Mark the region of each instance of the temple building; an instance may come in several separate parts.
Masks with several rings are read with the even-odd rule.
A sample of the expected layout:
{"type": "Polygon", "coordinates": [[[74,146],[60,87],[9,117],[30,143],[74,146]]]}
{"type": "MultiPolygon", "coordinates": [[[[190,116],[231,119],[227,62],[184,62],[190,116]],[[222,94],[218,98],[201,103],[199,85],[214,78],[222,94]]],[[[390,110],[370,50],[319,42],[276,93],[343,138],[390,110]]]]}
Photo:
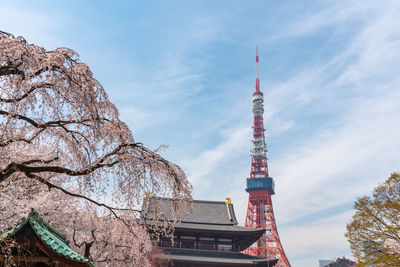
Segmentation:
{"type": "Polygon", "coordinates": [[[23,219],[16,227],[0,235],[0,266],[21,266],[44,267],[94,267],[95,265],[88,259],[82,256],[70,248],[65,236],[59,232],[48,223],[47,223],[33,208],[28,217],[23,219]],[[6,253],[8,247],[10,250],[6,253]]]}
{"type": "Polygon", "coordinates": [[[155,209],[161,214],[174,226],[174,238],[163,236],[157,238],[153,237],[153,240],[164,253],[161,257],[169,258],[171,262],[167,265],[176,267],[225,266],[233,266],[242,267],[259,266],[268,267],[273,266],[277,263],[278,259],[261,258],[240,253],[256,241],[266,230],[262,228],[249,228],[238,226],[233,206],[228,198],[226,202],[216,201],[206,201],[194,200],[192,203],[192,212],[186,206],[173,199],[167,198],[152,197],[148,199],[147,209],[155,209]],[[174,222],[173,212],[176,205],[180,205],[181,212],[178,218],[178,222],[174,222]]]}

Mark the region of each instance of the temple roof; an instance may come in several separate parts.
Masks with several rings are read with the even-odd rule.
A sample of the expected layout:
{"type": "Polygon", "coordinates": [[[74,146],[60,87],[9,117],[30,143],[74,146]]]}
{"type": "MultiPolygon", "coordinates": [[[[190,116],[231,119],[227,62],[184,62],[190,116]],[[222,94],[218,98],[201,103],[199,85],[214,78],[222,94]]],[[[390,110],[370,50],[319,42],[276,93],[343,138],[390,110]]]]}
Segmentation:
{"type": "Polygon", "coordinates": [[[185,204],[174,199],[169,198],[151,197],[150,203],[156,204],[160,212],[162,212],[169,221],[174,221],[175,218],[174,211],[176,209],[176,205],[178,205],[181,212],[177,219],[182,223],[208,224],[229,225],[238,225],[232,204],[228,204],[222,201],[213,201],[193,200],[192,203],[193,210],[191,210],[185,204]]]}
{"type": "Polygon", "coordinates": [[[241,248],[245,249],[253,243],[265,232],[265,228],[251,228],[239,226],[235,216],[233,204],[221,201],[214,201],[192,200],[192,210],[185,203],[169,198],[151,197],[148,201],[147,206],[147,210],[152,210],[164,215],[166,220],[170,221],[174,227],[175,232],[185,232],[209,234],[215,234],[235,239],[234,242],[240,244],[241,248]],[[180,212],[176,216],[174,213],[178,206],[180,212]]]}
{"type": "Polygon", "coordinates": [[[95,266],[90,260],[84,257],[71,249],[65,236],[59,232],[48,223],[33,209],[32,209],[27,218],[23,218],[21,222],[17,226],[10,230],[0,235],[0,242],[7,238],[11,238],[19,232],[26,226],[31,227],[38,238],[45,244],[53,251],[61,256],[62,256],[79,263],[83,263],[93,267],[95,266]]]}

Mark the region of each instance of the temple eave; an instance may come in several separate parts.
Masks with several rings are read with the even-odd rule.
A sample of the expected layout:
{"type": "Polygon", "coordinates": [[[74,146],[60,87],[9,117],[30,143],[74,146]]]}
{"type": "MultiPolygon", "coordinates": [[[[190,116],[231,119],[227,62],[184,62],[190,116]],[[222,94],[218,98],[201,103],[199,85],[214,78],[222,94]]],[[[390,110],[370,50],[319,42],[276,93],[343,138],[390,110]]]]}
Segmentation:
{"type": "Polygon", "coordinates": [[[179,263],[190,264],[196,264],[196,266],[202,265],[203,266],[209,266],[210,263],[213,266],[234,266],[238,267],[257,266],[273,266],[277,261],[277,259],[260,258],[244,254],[238,252],[222,253],[217,251],[195,250],[172,248],[164,248],[162,249],[166,256],[166,257],[170,258],[179,267],[179,263]]]}

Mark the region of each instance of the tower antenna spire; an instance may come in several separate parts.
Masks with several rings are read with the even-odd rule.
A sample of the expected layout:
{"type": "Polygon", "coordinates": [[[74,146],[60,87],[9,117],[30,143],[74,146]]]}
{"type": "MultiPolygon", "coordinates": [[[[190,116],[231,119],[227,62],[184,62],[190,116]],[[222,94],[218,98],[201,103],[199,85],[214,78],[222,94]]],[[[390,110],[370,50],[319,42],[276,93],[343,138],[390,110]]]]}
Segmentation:
{"type": "Polygon", "coordinates": [[[255,87],[256,91],[260,91],[260,86],[259,71],[258,65],[259,61],[258,50],[258,46],[256,46],[256,83],[255,87]]]}

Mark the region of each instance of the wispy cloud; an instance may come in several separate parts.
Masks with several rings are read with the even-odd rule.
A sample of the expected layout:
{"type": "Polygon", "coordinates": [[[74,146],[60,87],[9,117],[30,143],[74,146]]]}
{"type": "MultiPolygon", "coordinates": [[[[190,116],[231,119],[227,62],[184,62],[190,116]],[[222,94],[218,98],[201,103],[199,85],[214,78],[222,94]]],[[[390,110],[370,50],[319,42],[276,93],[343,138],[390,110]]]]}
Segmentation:
{"type": "Polygon", "coordinates": [[[319,259],[334,259],[343,256],[350,258],[351,256],[347,248],[347,242],[343,234],[346,226],[342,222],[350,221],[352,211],[328,218],[321,218],[316,222],[311,222],[307,225],[289,228],[282,231],[280,235],[287,254],[293,259],[295,254],[295,259],[291,262],[293,266],[317,266],[319,259]],[[315,238],[317,234],[319,238],[315,238]],[[338,256],[337,253],[341,253],[338,256]]]}
{"type": "Polygon", "coordinates": [[[279,212],[283,222],[290,220],[316,210],[326,208],[341,202],[346,202],[370,190],[372,184],[376,183],[390,173],[377,170],[377,166],[384,167],[395,158],[395,152],[400,145],[398,138],[400,131],[399,127],[393,127],[400,115],[395,99],[400,99],[400,93],[396,92],[379,99],[364,102],[354,109],[353,113],[343,125],[328,131],[320,130],[320,134],[314,135],[300,147],[284,157],[274,161],[270,164],[285,167],[277,169],[275,174],[279,180],[279,193],[285,197],[280,197],[277,203],[279,212]],[[295,201],[302,198],[302,201],[295,201]]]}
{"type": "MultiPolygon", "coordinates": [[[[278,40],[282,38],[292,38],[301,37],[309,34],[313,34],[327,27],[334,26],[338,28],[343,27],[348,27],[353,23],[364,22],[364,20],[371,18],[371,13],[375,13],[376,9],[376,5],[380,2],[374,1],[365,1],[357,0],[359,1],[345,2],[333,2],[321,1],[317,4],[316,4],[314,9],[310,9],[305,13],[295,16],[294,20],[280,28],[279,33],[268,37],[263,40],[267,42],[278,40]]],[[[385,3],[388,4],[389,0],[385,3]]]]}
{"type": "Polygon", "coordinates": [[[0,26],[1,30],[14,34],[16,36],[22,36],[30,43],[38,43],[42,46],[51,46],[47,48],[53,49],[62,45],[57,46],[56,42],[57,36],[56,38],[57,29],[63,25],[67,20],[59,11],[57,14],[46,12],[39,8],[33,10],[22,3],[6,1],[1,3],[0,8],[1,17],[0,20],[0,26]]]}
{"type": "Polygon", "coordinates": [[[194,186],[205,191],[212,183],[215,187],[215,183],[219,181],[220,177],[210,178],[223,166],[230,162],[248,149],[247,144],[250,137],[248,127],[238,129],[229,131],[230,134],[224,138],[225,140],[213,149],[207,150],[202,152],[195,158],[183,163],[183,165],[187,167],[189,177],[194,186]]]}
{"type": "MultiPolygon", "coordinates": [[[[180,4],[178,8],[172,4],[160,4],[161,12],[154,8],[149,15],[120,17],[123,12],[121,5],[110,13],[109,6],[99,4],[90,8],[97,15],[83,20],[75,10],[53,4],[52,12],[45,12],[43,8],[8,2],[0,6],[2,29],[26,37],[28,41],[51,48],[73,44],[91,66],[120,110],[122,118],[129,124],[137,140],[153,147],[163,144],[169,145],[168,158],[183,167],[194,185],[194,196],[198,198],[220,200],[227,196],[233,199],[239,221],[244,222],[248,195],[244,190],[245,180],[250,171],[251,105],[251,90],[254,80],[252,52],[256,41],[261,47],[262,55],[271,54],[273,64],[267,66],[267,60],[261,62],[261,77],[265,103],[264,119],[266,128],[270,173],[276,183],[276,194],[273,199],[281,239],[293,266],[316,266],[318,258],[330,258],[349,254],[349,249],[343,237],[345,224],[350,217],[349,204],[358,196],[367,193],[400,165],[398,154],[400,130],[398,101],[400,97],[400,31],[397,20],[400,9],[399,1],[317,1],[312,4],[298,4],[308,7],[299,12],[278,4],[242,4],[226,2],[214,5],[180,4]],[[277,11],[266,19],[264,14],[267,9],[277,11]],[[262,13],[263,17],[254,16],[262,13]]],[[[128,11],[148,10],[148,6],[135,6],[128,11]]]]}
{"type": "MultiPolygon", "coordinates": [[[[355,11],[362,23],[356,34],[348,44],[346,49],[338,53],[331,60],[320,65],[313,66],[306,72],[302,71],[301,80],[306,80],[306,84],[300,84],[301,89],[311,94],[307,105],[317,105],[319,101],[325,101],[311,87],[315,84],[334,90],[337,98],[331,98],[329,105],[337,105],[339,116],[334,121],[328,122],[328,128],[314,127],[307,138],[297,144],[290,153],[271,161],[275,171],[278,196],[274,199],[278,221],[283,223],[306,217],[317,211],[322,211],[338,205],[354,201],[356,197],[367,193],[393,171],[398,170],[399,162],[396,152],[400,146],[400,128],[398,124],[400,113],[398,106],[400,82],[398,75],[400,54],[399,46],[400,37],[394,14],[398,11],[399,6],[385,5],[373,10],[370,4],[363,1],[362,9],[349,8],[343,11],[334,12],[328,11],[331,15],[327,17],[326,10],[314,16],[303,25],[286,36],[302,35],[329,25],[345,24],[352,19],[355,11]],[[330,76],[333,69],[338,73],[337,77],[330,76]],[[317,74],[309,80],[311,73],[317,74]],[[343,99],[339,96],[351,96],[343,99]]],[[[347,243],[343,240],[345,221],[342,216],[331,217],[325,215],[335,227],[310,215],[309,225],[281,229],[287,252],[292,257],[297,266],[311,266],[310,256],[325,257],[346,251],[347,243]],[[311,226],[314,219],[319,223],[318,227],[311,226]],[[325,251],[319,251],[322,246],[325,251]]],[[[278,109],[277,117],[286,112],[278,109]]],[[[344,217],[349,218],[349,212],[345,212],[344,217]]],[[[322,120],[321,124],[326,125],[322,120]]]]}
{"type": "MultiPolygon", "coordinates": [[[[282,148],[286,152],[271,156],[270,165],[276,182],[275,211],[283,242],[289,256],[295,266],[309,266],[317,264],[318,258],[332,258],[343,255],[350,256],[348,245],[344,238],[345,226],[351,216],[350,203],[360,196],[369,192],[399,166],[397,151],[400,146],[400,134],[398,101],[400,97],[400,80],[396,77],[400,66],[400,33],[396,25],[395,13],[398,8],[394,1],[378,7],[372,2],[356,2],[356,5],[336,4],[305,18],[299,18],[303,23],[294,23],[291,30],[278,38],[294,38],[303,37],[326,27],[334,26],[332,32],[341,31],[340,27],[352,26],[352,37],[345,40],[344,49],[338,51],[326,61],[311,62],[287,81],[275,84],[265,95],[267,133],[273,121],[278,120],[284,125],[280,137],[267,136],[276,140],[288,138],[282,148]],[[333,213],[325,212],[335,209],[333,213]],[[320,213],[321,219],[315,216],[320,213]],[[303,118],[312,117],[308,121],[303,118]]],[[[239,219],[243,221],[247,203],[247,194],[242,191],[250,162],[249,155],[238,150],[251,145],[242,139],[249,138],[249,130],[243,129],[240,135],[233,131],[224,141],[198,155],[198,164],[186,164],[187,168],[198,188],[206,187],[224,180],[236,186],[232,187],[221,186],[220,191],[234,199],[239,219]],[[225,157],[232,159],[231,152],[236,153],[241,163],[232,162],[225,167],[225,157]],[[245,168],[233,171],[235,163],[245,168]],[[236,149],[232,149],[233,142],[236,149]]]]}

